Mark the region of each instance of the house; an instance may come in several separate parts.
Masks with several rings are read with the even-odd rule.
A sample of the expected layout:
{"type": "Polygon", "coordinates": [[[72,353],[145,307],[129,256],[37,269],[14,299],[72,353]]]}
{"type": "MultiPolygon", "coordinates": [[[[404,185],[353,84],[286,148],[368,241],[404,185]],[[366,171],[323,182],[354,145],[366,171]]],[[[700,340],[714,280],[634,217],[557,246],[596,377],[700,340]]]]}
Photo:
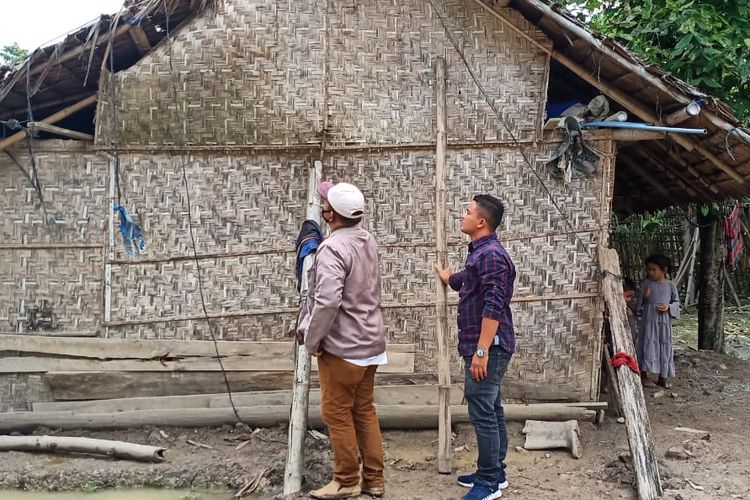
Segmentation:
{"type": "MultiPolygon", "coordinates": [[[[379,384],[434,384],[436,379],[435,290],[435,196],[436,98],[434,65],[438,56],[447,60],[447,240],[451,265],[459,268],[467,248],[458,228],[465,203],[477,192],[495,193],[507,203],[507,214],[500,235],[519,268],[513,307],[519,346],[504,387],[507,401],[589,401],[598,399],[603,307],[595,248],[607,244],[612,210],[641,210],[748,194],[750,137],[726,105],[642,62],[615,42],[598,38],[570,16],[538,0],[483,2],[478,0],[328,1],[271,2],[264,0],[146,0],[129,2],[117,15],[105,16],[32,54],[28,62],[0,73],[0,117],[9,133],[0,142],[0,351],[0,410],[29,410],[34,403],[225,392],[211,337],[216,336],[234,392],[291,388],[291,338],[298,311],[294,242],[305,216],[309,167],[320,160],[325,178],[355,182],[368,198],[367,226],[381,244],[384,309],[391,361],[379,384]],[[547,104],[577,99],[586,102],[600,93],[633,120],[708,129],[701,137],[663,133],[625,134],[607,129],[584,131],[585,143],[599,156],[595,172],[567,183],[552,175],[545,163],[564,139],[560,130],[545,130],[547,104]],[[138,255],[126,253],[115,205],[125,207],[142,229],[146,248],[138,255]],[[8,129],[13,120],[34,121],[35,138],[8,129]],[[700,114],[691,117],[683,108],[701,100],[700,114]]],[[[453,374],[462,376],[456,352],[453,374]]],[[[458,298],[448,295],[452,315],[458,298]]]]}

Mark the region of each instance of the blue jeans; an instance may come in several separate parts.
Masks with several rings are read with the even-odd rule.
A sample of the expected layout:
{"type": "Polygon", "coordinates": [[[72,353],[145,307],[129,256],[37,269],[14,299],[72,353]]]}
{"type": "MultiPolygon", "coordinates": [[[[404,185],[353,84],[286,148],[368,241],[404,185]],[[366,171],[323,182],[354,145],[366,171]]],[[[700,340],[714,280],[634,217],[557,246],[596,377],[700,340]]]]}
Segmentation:
{"type": "Polygon", "coordinates": [[[465,358],[465,378],[464,393],[468,406],[469,415],[476,432],[478,455],[475,483],[496,487],[503,471],[508,445],[507,429],[501,399],[501,384],[512,355],[499,348],[493,348],[489,353],[487,377],[481,381],[477,381],[472,378],[470,369],[472,360],[471,356],[465,358]]]}

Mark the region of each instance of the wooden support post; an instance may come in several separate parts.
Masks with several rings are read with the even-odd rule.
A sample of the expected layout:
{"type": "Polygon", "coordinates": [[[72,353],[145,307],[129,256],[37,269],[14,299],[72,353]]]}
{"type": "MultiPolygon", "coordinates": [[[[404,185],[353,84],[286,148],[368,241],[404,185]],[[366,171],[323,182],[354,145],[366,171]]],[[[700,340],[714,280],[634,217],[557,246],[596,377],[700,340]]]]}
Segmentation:
{"type": "Polygon", "coordinates": [[[722,353],[724,342],[724,276],[722,272],[726,250],[724,243],[724,228],[720,216],[710,213],[705,216],[698,210],[698,223],[700,227],[700,251],[699,256],[700,288],[698,304],[698,348],[704,350],[711,350],[722,353]]]}
{"type": "MultiPolygon", "coordinates": [[[[304,446],[308,423],[311,359],[310,354],[304,344],[299,344],[296,349],[291,415],[289,421],[287,458],[285,467],[283,491],[284,495],[294,494],[301,490],[302,485],[304,462],[304,446]]],[[[306,218],[320,223],[320,214],[321,204],[317,189],[322,177],[322,162],[317,159],[309,169],[308,183],[307,210],[306,218]]],[[[308,255],[303,262],[302,280],[300,292],[301,300],[301,310],[304,306],[307,297],[308,287],[307,275],[314,263],[314,255],[308,255]]]]}
{"type": "MultiPolygon", "coordinates": [[[[40,122],[47,124],[53,124],[58,122],[78,111],[97,102],[97,95],[92,95],[45,118],[40,122]]],[[[25,139],[28,132],[24,130],[14,134],[0,142],[0,152],[15,144],[25,139]]]]}
{"type": "MultiPolygon", "coordinates": [[[[617,381],[621,398],[622,410],[626,420],[626,428],[637,484],[637,489],[640,500],[651,500],[663,496],[656,454],[651,434],[650,422],[639,375],[625,365],[616,369],[617,381]]],[[[619,257],[615,250],[599,246],[599,259],[602,276],[602,287],[605,301],[608,311],[614,351],[634,354],[635,351],[629,326],[620,273],[619,257]]]]}
{"type": "MultiPolygon", "coordinates": [[[[451,441],[450,376],[450,360],[448,339],[447,286],[436,276],[436,315],[437,319],[436,332],[438,348],[438,382],[439,386],[438,471],[442,474],[452,473],[451,441]]],[[[447,242],[445,233],[447,213],[446,198],[447,129],[446,64],[445,59],[438,57],[435,62],[436,82],[437,125],[436,172],[436,246],[438,265],[447,266],[447,242]]]]}
{"type": "Polygon", "coordinates": [[[725,281],[727,284],[730,290],[734,300],[738,308],[742,308],[742,304],[739,298],[732,282],[731,277],[727,271],[726,267],[722,267],[725,281]]]}

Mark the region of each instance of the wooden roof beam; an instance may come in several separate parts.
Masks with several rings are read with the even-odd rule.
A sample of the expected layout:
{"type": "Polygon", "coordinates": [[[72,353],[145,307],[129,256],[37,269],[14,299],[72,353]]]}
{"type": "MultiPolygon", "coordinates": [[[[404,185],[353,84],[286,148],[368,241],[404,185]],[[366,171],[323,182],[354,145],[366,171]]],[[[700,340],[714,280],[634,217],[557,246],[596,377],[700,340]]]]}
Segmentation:
{"type": "Polygon", "coordinates": [[[151,45],[145,32],[142,27],[138,25],[134,25],[128,32],[129,35],[139,52],[142,57],[151,50],[151,45]]]}
{"type": "MultiPolygon", "coordinates": [[[[75,113],[97,102],[97,95],[93,95],[63,109],[44,119],[40,122],[48,124],[54,124],[75,113]]],[[[23,130],[0,141],[0,152],[15,144],[23,140],[27,134],[27,130],[23,130]]]]}
{"type": "Polygon", "coordinates": [[[618,155],[618,159],[624,162],[628,168],[632,171],[639,177],[646,181],[649,184],[658,192],[667,197],[671,198],[672,194],[667,190],[661,182],[660,182],[640,165],[629,157],[623,154],[618,155]]]}
{"type": "Polygon", "coordinates": [[[668,155],[678,164],[684,168],[694,177],[703,184],[703,186],[711,191],[715,194],[719,194],[720,190],[712,183],[700,172],[696,168],[689,164],[685,158],[683,158],[674,151],[667,147],[662,143],[657,142],[655,145],[660,151],[660,152],[668,155]]]}
{"type": "Polygon", "coordinates": [[[643,148],[638,150],[642,157],[651,163],[661,166],[665,174],[676,182],[693,198],[701,198],[707,201],[710,199],[705,193],[705,189],[694,184],[692,180],[687,178],[684,174],[677,169],[673,168],[666,159],[656,157],[648,151],[643,148]]]}
{"type": "Polygon", "coordinates": [[[29,130],[34,131],[41,131],[61,136],[93,143],[94,137],[93,135],[67,129],[46,123],[42,122],[31,122],[27,125],[29,130]]]}
{"type": "MultiPolygon", "coordinates": [[[[661,125],[664,125],[655,114],[640,102],[616,88],[600,80],[583,66],[561,52],[553,51],[552,57],[607,96],[611,98],[643,120],[661,125]]],[[[744,187],[747,183],[746,179],[739,174],[731,167],[707,149],[691,139],[679,134],[675,134],[671,136],[675,142],[685,149],[698,152],[736,182],[744,187]]]]}
{"type": "MultiPolygon", "coordinates": [[[[585,28],[572,20],[557,12],[544,2],[540,0],[522,0],[532,6],[543,15],[551,19],[564,30],[571,32],[578,37],[586,40],[592,47],[613,60],[624,69],[639,76],[650,85],[681,103],[686,105],[694,100],[692,96],[687,96],[670,88],[661,78],[652,74],[642,65],[629,60],[604,44],[585,28]]],[[[727,132],[732,132],[750,146],[750,134],[719,117],[708,109],[704,109],[701,115],[713,125],[727,132]]]]}
{"type": "MultiPolygon", "coordinates": [[[[76,102],[92,95],[92,91],[88,91],[71,95],[65,97],[47,101],[43,101],[39,103],[32,103],[32,110],[37,111],[64,104],[71,102],[76,102]]],[[[22,106],[24,107],[15,108],[8,111],[1,116],[0,119],[4,119],[27,111],[27,106],[22,106]]]]}

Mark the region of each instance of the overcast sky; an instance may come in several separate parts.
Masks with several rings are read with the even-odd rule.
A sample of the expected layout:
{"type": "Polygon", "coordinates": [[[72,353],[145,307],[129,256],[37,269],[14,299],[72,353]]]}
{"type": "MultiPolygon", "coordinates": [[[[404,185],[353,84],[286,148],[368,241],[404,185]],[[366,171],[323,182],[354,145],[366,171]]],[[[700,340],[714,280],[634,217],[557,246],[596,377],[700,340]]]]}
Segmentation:
{"type": "Polygon", "coordinates": [[[17,42],[23,49],[32,50],[64,35],[95,19],[101,14],[113,14],[123,5],[123,0],[25,0],[17,1],[3,0],[0,6],[0,47],[17,42]]]}

